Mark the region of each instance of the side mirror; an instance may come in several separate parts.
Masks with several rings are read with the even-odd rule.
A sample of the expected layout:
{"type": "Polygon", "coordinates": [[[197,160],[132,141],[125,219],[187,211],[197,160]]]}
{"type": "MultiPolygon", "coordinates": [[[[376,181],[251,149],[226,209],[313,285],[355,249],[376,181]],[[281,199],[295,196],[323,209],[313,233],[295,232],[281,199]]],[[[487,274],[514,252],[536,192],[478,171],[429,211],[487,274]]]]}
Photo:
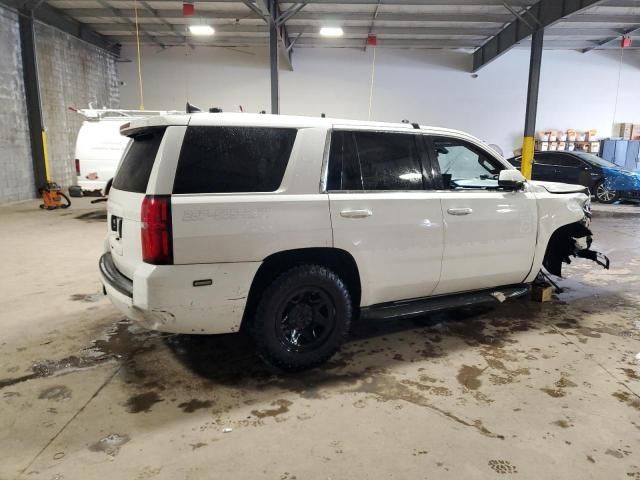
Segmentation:
{"type": "Polygon", "coordinates": [[[521,173],[520,171],[513,169],[505,169],[500,171],[498,181],[498,186],[505,189],[512,190],[516,191],[521,189],[526,181],[525,177],[521,173]]]}

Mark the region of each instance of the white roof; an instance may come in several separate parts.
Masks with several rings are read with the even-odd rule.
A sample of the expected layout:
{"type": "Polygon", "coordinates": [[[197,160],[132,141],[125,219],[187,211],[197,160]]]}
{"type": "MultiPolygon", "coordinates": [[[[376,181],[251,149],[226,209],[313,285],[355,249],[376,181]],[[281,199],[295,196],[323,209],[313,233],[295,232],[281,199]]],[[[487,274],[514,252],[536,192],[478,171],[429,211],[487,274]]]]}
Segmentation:
{"type": "MultiPolygon", "coordinates": [[[[345,127],[378,129],[387,130],[414,130],[412,123],[397,123],[316,117],[285,115],[242,113],[192,113],[194,114],[171,115],[163,115],[141,119],[132,120],[128,127],[122,129],[123,134],[129,134],[131,130],[155,126],[183,125],[200,126],[236,126],[308,128],[318,127],[325,128],[345,127]]],[[[437,127],[420,125],[419,131],[460,136],[473,137],[461,131],[437,127]]]]}

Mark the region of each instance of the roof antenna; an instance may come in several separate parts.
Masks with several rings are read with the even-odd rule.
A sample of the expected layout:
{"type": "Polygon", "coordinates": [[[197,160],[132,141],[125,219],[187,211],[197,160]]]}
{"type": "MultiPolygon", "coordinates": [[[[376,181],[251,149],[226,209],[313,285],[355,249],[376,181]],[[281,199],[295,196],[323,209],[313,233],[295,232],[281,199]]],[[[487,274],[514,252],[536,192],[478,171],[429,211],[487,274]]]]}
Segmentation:
{"type": "Polygon", "coordinates": [[[186,113],[194,113],[201,112],[201,109],[187,102],[185,110],[186,110],[186,113]]]}
{"type": "Polygon", "coordinates": [[[325,113],[321,113],[321,118],[326,118],[326,114],[325,113]]]}
{"type": "Polygon", "coordinates": [[[210,108],[209,109],[209,113],[221,113],[224,111],[221,108],[217,107],[212,107],[210,108]]]}

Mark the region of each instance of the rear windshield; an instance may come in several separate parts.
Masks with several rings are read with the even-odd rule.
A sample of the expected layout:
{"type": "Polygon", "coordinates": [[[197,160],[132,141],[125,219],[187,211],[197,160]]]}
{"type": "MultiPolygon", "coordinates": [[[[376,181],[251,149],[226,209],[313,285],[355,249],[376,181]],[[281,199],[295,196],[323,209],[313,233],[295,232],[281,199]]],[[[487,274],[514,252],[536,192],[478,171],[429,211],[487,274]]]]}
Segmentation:
{"type": "Polygon", "coordinates": [[[188,127],[183,143],[175,178],[173,193],[179,194],[202,193],[257,192],[273,192],[279,188],[291,153],[297,130],[289,128],[215,127],[196,126],[188,127]]]}
{"type": "Polygon", "coordinates": [[[114,179],[112,187],[119,190],[137,193],[146,193],[147,185],[150,175],[160,143],[164,134],[165,128],[158,128],[146,130],[142,133],[133,137],[131,145],[122,161],[114,179]]]}

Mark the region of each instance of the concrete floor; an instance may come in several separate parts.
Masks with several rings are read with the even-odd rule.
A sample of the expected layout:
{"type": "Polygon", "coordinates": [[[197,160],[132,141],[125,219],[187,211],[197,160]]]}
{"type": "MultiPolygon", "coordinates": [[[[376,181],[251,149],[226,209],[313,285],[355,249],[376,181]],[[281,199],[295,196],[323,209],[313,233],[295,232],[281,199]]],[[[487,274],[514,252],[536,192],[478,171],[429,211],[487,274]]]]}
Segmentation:
{"type": "Polygon", "coordinates": [[[612,258],[609,272],[581,259],[565,270],[571,278],[562,282],[568,289],[546,305],[521,300],[488,312],[452,312],[419,320],[355,326],[353,338],[325,368],[293,376],[272,375],[255,357],[244,339],[234,336],[210,338],[161,335],[129,325],[101,295],[96,266],[105,229],[104,211],[81,199],[68,211],[42,212],[34,201],[0,208],[0,293],[2,332],[0,339],[0,479],[188,479],[205,478],[334,479],[397,478],[640,479],[640,279],[640,210],[599,208],[593,223],[597,247],[612,258]]]}

